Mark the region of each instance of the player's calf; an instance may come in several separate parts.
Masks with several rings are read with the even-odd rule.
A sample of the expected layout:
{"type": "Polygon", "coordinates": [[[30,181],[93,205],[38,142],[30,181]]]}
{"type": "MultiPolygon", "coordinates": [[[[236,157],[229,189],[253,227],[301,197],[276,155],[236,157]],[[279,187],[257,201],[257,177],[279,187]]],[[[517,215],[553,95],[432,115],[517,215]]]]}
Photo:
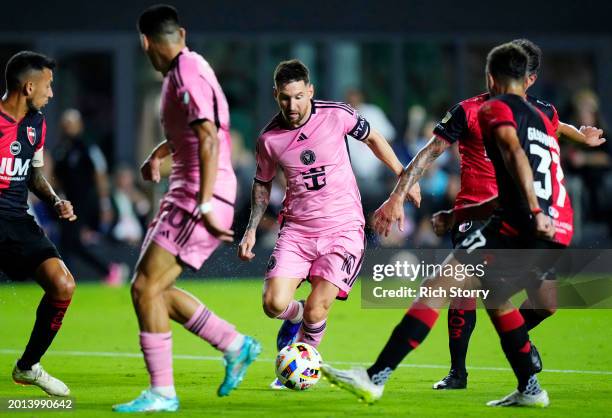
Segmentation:
{"type": "MultiPolygon", "coordinates": [[[[46,260],[39,268],[36,277],[37,281],[45,290],[45,294],[41,300],[37,309],[35,323],[29,341],[23,354],[17,363],[16,370],[25,372],[33,370],[34,365],[38,363],[51,344],[62,325],[65,314],[70,304],[75,287],[74,279],[65,266],[58,258],[46,260]]],[[[45,380],[47,375],[43,373],[39,378],[45,380]]]]}

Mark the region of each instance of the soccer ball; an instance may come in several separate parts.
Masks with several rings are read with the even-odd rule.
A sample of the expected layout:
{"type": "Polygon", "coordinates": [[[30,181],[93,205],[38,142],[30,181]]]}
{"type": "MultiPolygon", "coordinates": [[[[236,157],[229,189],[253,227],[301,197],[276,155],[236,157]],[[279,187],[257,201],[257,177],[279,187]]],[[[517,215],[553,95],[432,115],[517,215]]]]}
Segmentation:
{"type": "Polygon", "coordinates": [[[322,360],[320,354],[314,347],[302,342],[297,342],[283,348],[278,354],[276,360],[276,376],[282,384],[291,389],[299,391],[305,390],[314,385],[319,381],[321,373],[320,368],[322,360]]]}

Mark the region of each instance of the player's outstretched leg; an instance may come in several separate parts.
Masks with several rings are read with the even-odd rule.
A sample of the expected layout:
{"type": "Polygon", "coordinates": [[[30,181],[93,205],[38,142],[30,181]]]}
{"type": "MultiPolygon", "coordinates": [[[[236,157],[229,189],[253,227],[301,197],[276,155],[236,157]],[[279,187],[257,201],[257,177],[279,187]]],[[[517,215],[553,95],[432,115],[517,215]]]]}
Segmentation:
{"type": "Polygon", "coordinates": [[[224,380],[218,389],[218,396],[226,396],[240,384],[244,378],[248,367],[256,358],[261,351],[261,344],[251,337],[242,334],[235,330],[235,326],[219,317],[194,296],[184,290],[173,287],[164,292],[164,298],[170,317],[175,321],[182,324],[187,330],[206,341],[224,354],[224,359],[226,372],[224,380]]]}
{"type": "Polygon", "coordinates": [[[373,403],[382,397],[385,384],[392,373],[406,356],[424,340],[435,323],[438,317],[438,311],[417,300],[413,304],[401,321],[395,328],[392,334],[375,363],[366,370],[361,368],[345,371],[335,369],[327,365],[322,366],[323,375],[333,384],[352,393],[368,403],[373,403]]]}
{"type": "Polygon", "coordinates": [[[476,324],[476,298],[456,298],[451,300],[447,317],[449,340],[449,349],[451,361],[451,366],[449,374],[433,385],[433,389],[441,390],[454,389],[465,389],[467,386],[467,378],[466,361],[467,351],[471,335],[476,324]]]}
{"type": "Polygon", "coordinates": [[[519,311],[508,303],[509,306],[488,311],[499,335],[502,347],[518,381],[517,389],[502,399],[487,402],[487,406],[524,406],[545,407],[549,405],[549,400],[547,392],[541,388],[536,375],[537,370],[532,361],[532,347],[524,320],[519,311]]]}
{"type": "MultiPolygon", "coordinates": [[[[323,375],[333,384],[352,393],[368,403],[372,403],[381,398],[385,385],[392,373],[406,356],[423,342],[438,319],[439,313],[439,308],[449,302],[446,296],[439,297],[420,297],[416,299],[400,322],[394,329],[386,344],[374,364],[367,369],[354,369],[350,371],[343,371],[337,370],[327,365],[322,366],[323,375]]],[[[420,286],[438,289],[449,289],[459,283],[453,277],[440,276],[427,278],[420,286]]],[[[451,255],[445,260],[444,265],[457,266],[461,263],[451,255]]],[[[465,280],[464,285],[470,284],[465,280]]]]}
{"type": "Polygon", "coordinates": [[[150,378],[150,387],[142,392],[140,396],[130,402],[113,406],[114,412],[139,412],[176,411],[179,407],[179,402],[174,386],[172,360],[172,335],[170,328],[168,312],[164,299],[164,292],[171,287],[182,270],[175,257],[156,243],[152,241],[147,247],[138,263],[131,290],[133,303],[138,317],[140,330],[139,338],[146,365],[150,378]]]}
{"type": "MultiPolygon", "coordinates": [[[[294,300],[295,291],[301,282],[301,279],[280,277],[271,277],[266,279],[262,297],[263,301],[263,309],[268,317],[283,320],[277,335],[276,345],[279,350],[295,341],[303,320],[304,306],[303,301],[298,301],[294,300]]],[[[286,389],[278,379],[274,379],[270,385],[270,389],[286,389]]]]}
{"type": "Polygon", "coordinates": [[[69,388],[60,380],[48,374],[40,364],[40,360],[51,344],[59,330],[75,289],[75,281],[63,262],[58,258],[49,258],[40,265],[36,271],[36,280],[45,291],[44,295],[36,312],[36,320],[29,341],[23,354],[14,367],[12,377],[15,382],[22,385],[34,385],[38,386],[50,395],[59,396],[68,396],[70,392],[69,388]]]}

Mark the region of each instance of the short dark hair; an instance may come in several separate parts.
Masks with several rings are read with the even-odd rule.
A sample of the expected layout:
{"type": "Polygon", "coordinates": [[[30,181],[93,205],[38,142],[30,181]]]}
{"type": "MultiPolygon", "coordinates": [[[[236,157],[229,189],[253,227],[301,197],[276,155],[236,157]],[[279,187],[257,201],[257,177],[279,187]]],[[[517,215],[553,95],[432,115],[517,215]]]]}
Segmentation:
{"type": "Polygon", "coordinates": [[[140,33],[150,37],[156,37],[164,35],[169,35],[175,33],[180,27],[177,9],[172,6],[164,4],[159,4],[147,8],[139,17],[137,26],[140,33]]]}
{"type": "Polygon", "coordinates": [[[56,62],[51,58],[42,54],[30,51],[21,51],[11,57],[7,63],[5,73],[6,87],[8,91],[14,91],[20,88],[24,75],[28,72],[33,70],[37,71],[41,71],[46,68],[52,71],[56,66],[56,62]]]}
{"type": "Polygon", "coordinates": [[[274,82],[276,87],[281,86],[291,82],[302,81],[306,84],[310,84],[309,71],[305,64],[296,58],[291,60],[283,61],[278,64],[274,72],[274,82]]]}
{"type": "Polygon", "coordinates": [[[520,38],[512,41],[512,43],[521,47],[527,54],[529,58],[528,73],[531,74],[538,74],[541,65],[542,53],[540,47],[533,42],[525,38],[520,38]]]}
{"type": "Polygon", "coordinates": [[[510,80],[519,80],[525,77],[527,73],[527,69],[529,62],[529,57],[523,48],[510,42],[497,46],[490,51],[487,57],[486,71],[492,75],[495,79],[510,80]]]}

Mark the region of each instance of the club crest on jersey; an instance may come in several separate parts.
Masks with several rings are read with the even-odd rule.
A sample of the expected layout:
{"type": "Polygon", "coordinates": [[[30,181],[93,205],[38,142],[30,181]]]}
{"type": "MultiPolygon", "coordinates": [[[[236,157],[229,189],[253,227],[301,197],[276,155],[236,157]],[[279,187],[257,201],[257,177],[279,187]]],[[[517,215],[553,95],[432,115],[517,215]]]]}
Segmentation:
{"type": "Polygon", "coordinates": [[[15,141],[10,144],[10,153],[15,156],[21,153],[21,144],[17,141],[15,141]]]}
{"type": "Polygon", "coordinates": [[[29,141],[33,146],[36,141],[36,130],[34,127],[28,126],[26,129],[27,137],[29,141]]]}
{"type": "Polygon", "coordinates": [[[316,156],[314,152],[311,150],[305,150],[301,153],[300,158],[301,162],[305,165],[309,165],[313,164],[316,160],[316,156]]]}

